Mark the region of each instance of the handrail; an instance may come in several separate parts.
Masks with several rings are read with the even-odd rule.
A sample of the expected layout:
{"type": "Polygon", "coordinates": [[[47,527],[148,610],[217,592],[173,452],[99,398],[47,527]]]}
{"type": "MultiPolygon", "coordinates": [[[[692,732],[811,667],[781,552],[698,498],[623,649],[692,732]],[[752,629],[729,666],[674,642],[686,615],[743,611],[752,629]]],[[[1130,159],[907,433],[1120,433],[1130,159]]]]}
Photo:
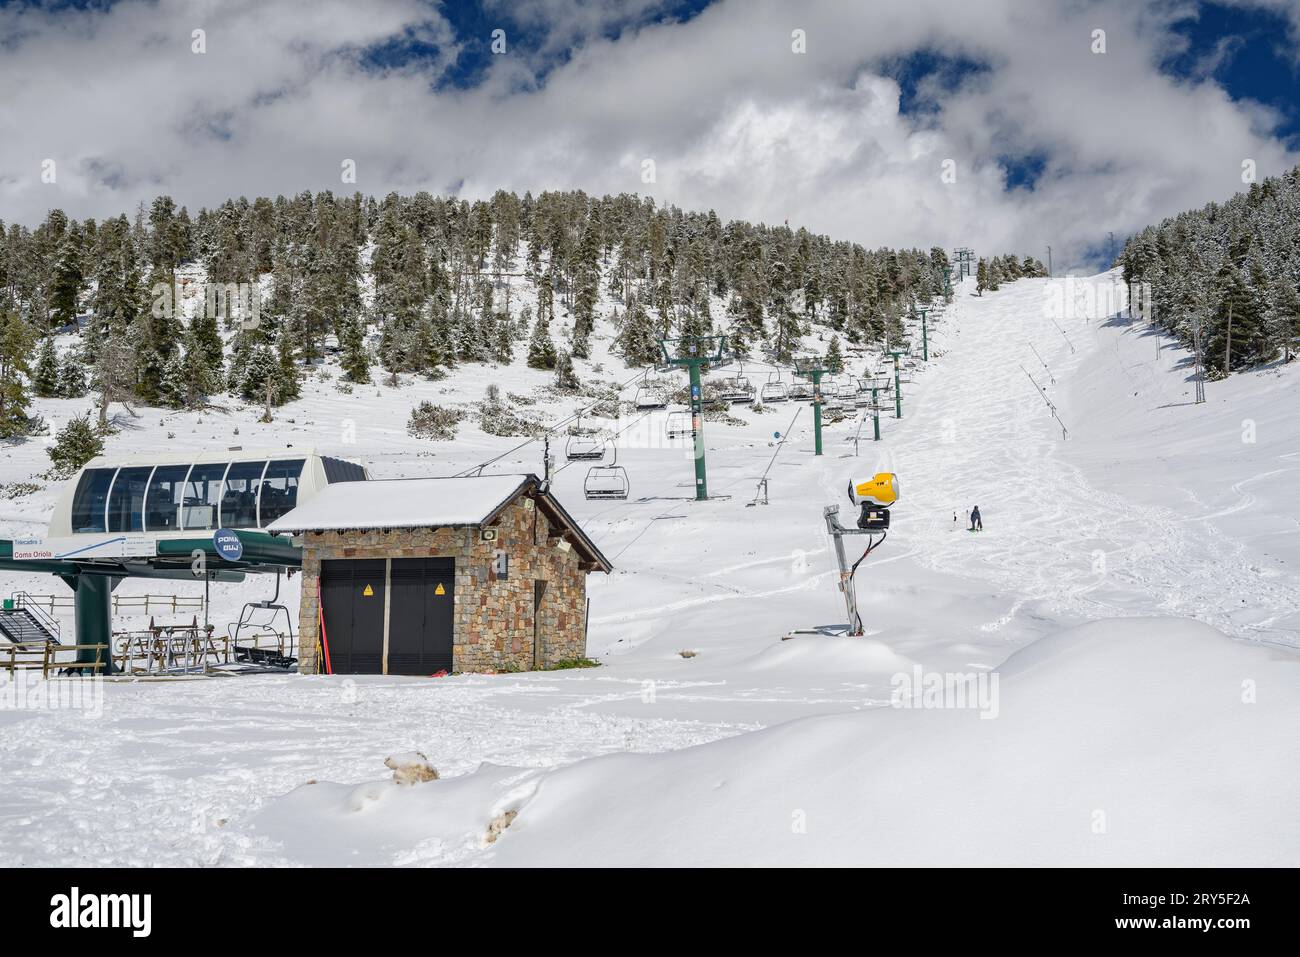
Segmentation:
{"type": "Polygon", "coordinates": [[[31,596],[25,590],[15,593],[15,608],[27,611],[37,623],[47,631],[57,643],[60,637],[60,626],[50,613],[46,613],[39,605],[30,602],[31,596]]]}
{"type": "Polygon", "coordinates": [[[7,670],[12,674],[19,670],[34,670],[39,667],[44,678],[48,679],[52,670],[67,669],[82,669],[97,672],[106,665],[102,657],[104,645],[62,645],[49,641],[12,643],[6,648],[0,648],[0,653],[8,650],[8,661],[0,660],[0,670],[7,670]],[[91,662],[73,661],[61,663],[54,658],[61,652],[78,652],[95,649],[95,660],[91,662]],[[20,661],[18,657],[19,653],[31,656],[20,661]]]}
{"type": "MultiPolygon", "coordinates": [[[[114,613],[127,609],[141,608],[143,614],[149,614],[154,606],[158,606],[160,610],[169,610],[175,612],[186,610],[201,610],[203,605],[203,596],[169,595],[120,595],[114,594],[111,599],[114,613]]],[[[52,616],[56,609],[71,611],[75,606],[75,599],[69,595],[34,595],[24,592],[27,601],[52,616]]]]}

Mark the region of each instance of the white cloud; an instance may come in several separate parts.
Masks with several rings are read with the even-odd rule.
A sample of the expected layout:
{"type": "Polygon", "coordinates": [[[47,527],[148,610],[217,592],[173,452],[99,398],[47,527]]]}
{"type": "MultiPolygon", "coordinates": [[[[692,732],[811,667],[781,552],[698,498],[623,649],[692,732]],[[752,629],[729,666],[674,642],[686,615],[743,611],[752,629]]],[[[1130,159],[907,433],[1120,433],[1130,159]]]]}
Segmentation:
{"type": "Polygon", "coordinates": [[[600,38],[610,25],[626,27],[651,2],[628,0],[599,9],[547,0],[522,8],[534,28],[580,45],[539,84],[528,84],[532,65],[514,54],[496,58],[479,88],[435,91],[436,82],[458,51],[448,25],[426,5],[408,0],[153,5],[127,0],[102,13],[0,10],[0,85],[9,92],[0,130],[0,217],[34,224],[54,205],[76,216],[117,214],[162,191],[193,208],[231,196],[354,189],[338,179],[341,160],[355,159],[362,192],[445,190],[462,181],[467,195],[487,195],[497,188],[638,192],[721,215],[800,225],[873,244],[970,244],[982,251],[1034,252],[1051,242],[1061,264],[1112,229],[1118,234],[1240,189],[1241,160],[1252,157],[1266,176],[1298,162],[1270,134],[1271,115],[1257,107],[1233,102],[1213,83],[1176,83],[1158,72],[1177,5],[1134,6],[1121,0],[1027,4],[1003,0],[885,2],[789,4],[728,0],[687,22],[625,29],[616,41],[600,38]],[[877,73],[879,61],[924,47],[987,62],[992,68],[963,90],[940,99],[940,111],[922,122],[898,114],[898,85],[877,73]],[[413,35],[440,48],[440,59],[382,71],[363,69],[357,52],[387,39],[413,35]],[[998,156],[1045,153],[1046,169],[1034,192],[1004,192],[998,156]],[[640,181],[641,158],[654,158],[659,179],[650,187],[640,181]],[[58,183],[40,183],[41,159],[58,161],[58,183]],[[191,30],[206,29],[208,53],[190,53],[191,30]],[[948,157],[957,163],[957,184],[940,182],[940,164],[948,157]],[[1107,30],[1107,54],[1088,50],[1094,28],[1107,30]],[[807,31],[807,54],[790,52],[794,28],[807,31]]]}

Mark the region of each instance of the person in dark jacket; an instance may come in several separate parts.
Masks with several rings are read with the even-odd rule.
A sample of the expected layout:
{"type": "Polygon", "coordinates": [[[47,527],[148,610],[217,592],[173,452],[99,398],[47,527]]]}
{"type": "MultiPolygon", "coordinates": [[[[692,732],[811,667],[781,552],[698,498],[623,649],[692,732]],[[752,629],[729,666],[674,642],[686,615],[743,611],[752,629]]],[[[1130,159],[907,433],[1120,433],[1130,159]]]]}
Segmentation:
{"type": "Polygon", "coordinates": [[[974,506],[970,514],[971,525],[969,530],[972,531],[982,530],[982,520],[979,508],[978,506],[974,506]]]}

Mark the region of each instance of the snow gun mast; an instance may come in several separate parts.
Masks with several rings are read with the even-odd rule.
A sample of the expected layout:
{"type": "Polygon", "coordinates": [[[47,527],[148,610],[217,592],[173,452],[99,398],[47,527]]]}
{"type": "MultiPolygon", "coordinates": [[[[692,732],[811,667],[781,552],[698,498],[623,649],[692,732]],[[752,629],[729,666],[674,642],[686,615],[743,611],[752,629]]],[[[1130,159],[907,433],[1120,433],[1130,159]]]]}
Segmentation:
{"type": "Polygon", "coordinates": [[[881,473],[866,481],[850,484],[848,489],[849,501],[860,509],[855,528],[845,527],[839,520],[839,505],[825,506],[823,514],[828,533],[833,539],[839,570],[838,587],[844,599],[847,613],[847,631],[843,632],[833,629],[795,630],[784,636],[783,640],[806,635],[832,635],[843,634],[859,637],[864,634],[864,627],[857,607],[855,577],[858,566],[885,540],[890,523],[889,507],[898,499],[898,483],[895,473],[881,473]],[[866,535],[866,546],[860,557],[851,564],[846,553],[845,537],[866,535]]]}

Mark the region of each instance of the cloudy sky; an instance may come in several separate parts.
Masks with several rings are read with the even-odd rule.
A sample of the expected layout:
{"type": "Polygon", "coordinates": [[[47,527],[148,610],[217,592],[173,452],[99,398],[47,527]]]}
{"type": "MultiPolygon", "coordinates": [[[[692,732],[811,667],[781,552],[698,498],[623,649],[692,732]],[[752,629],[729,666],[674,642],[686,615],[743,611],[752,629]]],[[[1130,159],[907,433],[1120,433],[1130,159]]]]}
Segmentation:
{"type": "Polygon", "coordinates": [[[958,245],[1039,255],[1052,244],[1058,267],[1098,260],[1110,241],[1162,217],[1243,189],[1243,162],[1252,161],[1261,179],[1300,164],[1300,0],[906,0],[807,2],[632,0],[491,0],[450,4],[410,0],[123,0],[113,3],[2,3],[0,12],[0,219],[34,224],[56,205],[74,217],[116,215],[163,191],[194,210],[226,198],[325,189],[348,193],[428,190],[476,198],[503,188],[633,192],[735,218],[799,225],[875,245],[958,245]],[[343,180],[346,160],[355,163],[355,184],[343,180]]]}

